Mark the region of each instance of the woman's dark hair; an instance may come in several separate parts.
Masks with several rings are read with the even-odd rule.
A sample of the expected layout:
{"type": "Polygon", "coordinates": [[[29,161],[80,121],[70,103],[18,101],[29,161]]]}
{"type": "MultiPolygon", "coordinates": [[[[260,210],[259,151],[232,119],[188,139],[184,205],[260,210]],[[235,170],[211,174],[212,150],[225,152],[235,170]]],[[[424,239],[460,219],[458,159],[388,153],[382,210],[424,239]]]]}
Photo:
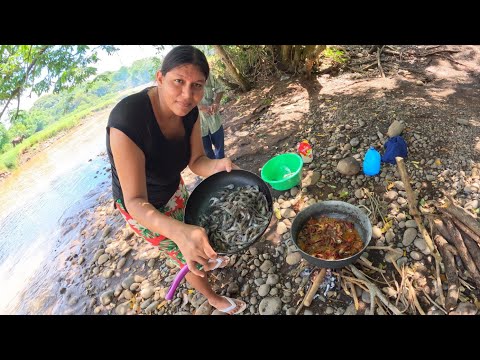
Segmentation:
{"type": "Polygon", "coordinates": [[[206,80],[209,75],[209,65],[207,60],[203,52],[197,48],[190,45],[181,45],[173,48],[165,57],[162,64],[161,71],[162,75],[166,75],[169,71],[181,65],[188,64],[196,65],[205,76],[206,80]]]}

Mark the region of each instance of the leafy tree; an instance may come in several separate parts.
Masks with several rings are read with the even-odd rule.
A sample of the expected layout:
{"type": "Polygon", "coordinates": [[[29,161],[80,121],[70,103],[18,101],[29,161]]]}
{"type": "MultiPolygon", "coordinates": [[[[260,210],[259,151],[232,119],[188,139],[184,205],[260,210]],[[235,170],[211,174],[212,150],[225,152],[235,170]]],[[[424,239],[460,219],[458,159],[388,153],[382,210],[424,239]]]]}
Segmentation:
{"type": "Polygon", "coordinates": [[[63,89],[67,89],[86,80],[96,73],[96,68],[92,66],[98,61],[97,50],[105,50],[109,55],[117,50],[114,46],[102,45],[91,49],[86,45],[0,45],[0,72],[3,76],[0,80],[0,119],[12,100],[16,99],[19,110],[21,94],[29,90],[39,96],[47,92],[53,87],[53,92],[58,93],[63,89]]]}
{"type": "Polygon", "coordinates": [[[8,135],[7,129],[5,127],[1,122],[0,124],[0,148],[1,150],[4,146],[5,145],[9,143],[10,139],[10,138],[8,135]]]}
{"type": "MultiPolygon", "coordinates": [[[[213,59],[212,63],[215,68],[220,71],[221,75],[227,83],[233,84],[240,87],[243,91],[247,91],[252,83],[256,82],[260,78],[265,78],[280,71],[295,73],[302,73],[308,77],[318,68],[322,61],[321,56],[322,52],[326,49],[326,45],[213,45],[216,55],[216,59],[213,59]]],[[[200,49],[207,53],[209,50],[209,46],[199,46],[200,49]]]]}

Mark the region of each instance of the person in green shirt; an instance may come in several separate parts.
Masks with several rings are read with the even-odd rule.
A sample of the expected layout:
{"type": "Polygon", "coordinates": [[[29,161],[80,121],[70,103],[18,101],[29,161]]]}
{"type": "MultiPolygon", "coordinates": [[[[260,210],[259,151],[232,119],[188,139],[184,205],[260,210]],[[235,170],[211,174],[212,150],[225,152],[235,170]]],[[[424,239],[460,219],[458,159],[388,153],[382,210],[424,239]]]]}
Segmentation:
{"type": "Polygon", "coordinates": [[[198,107],[200,111],[201,127],[202,138],[205,152],[209,159],[221,159],[225,157],[224,148],[224,130],[221,117],[219,113],[219,108],[220,102],[224,93],[224,88],[219,80],[210,73],[204,88],[205,93],[203,98],[198,107]]]}

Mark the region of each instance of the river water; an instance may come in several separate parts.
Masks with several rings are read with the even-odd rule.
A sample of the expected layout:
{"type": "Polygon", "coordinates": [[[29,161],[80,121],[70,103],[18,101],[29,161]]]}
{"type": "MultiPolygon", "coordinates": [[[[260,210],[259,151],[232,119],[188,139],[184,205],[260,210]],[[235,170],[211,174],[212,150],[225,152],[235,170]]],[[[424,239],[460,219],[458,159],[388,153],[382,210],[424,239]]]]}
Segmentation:
{"type": "Polygon", "coordinates": [[[105,149],[105,128],[110,108],[95,114],[78,127],[29,160],[2,183],[0,191],[0,314],[36,314],[49,313],[58,294],[52,293],[57,273],[55,257],[74,240],[75,232],[65,234],[61,229],[62,222],[87,208],[96,205],[92,202],[95,194],[106,190],[110,182],[110,173],[104,170],[108,165],[105,156],[99,156],[105,149]]]}

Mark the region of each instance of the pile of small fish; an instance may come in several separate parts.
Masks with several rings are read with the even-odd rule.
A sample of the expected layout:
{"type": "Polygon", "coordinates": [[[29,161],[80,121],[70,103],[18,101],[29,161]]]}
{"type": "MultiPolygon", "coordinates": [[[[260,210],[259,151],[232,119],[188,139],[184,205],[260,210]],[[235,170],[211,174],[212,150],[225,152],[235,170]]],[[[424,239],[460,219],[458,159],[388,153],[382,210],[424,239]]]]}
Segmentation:
{"type": "Polygon", "coordinates": [[[246,246],[249,243],[258,235],[264,231],[269,224],[271,216],[265,195],[259,190],[258,186],[242,186],[234,190],[235,186],[231,183],[218,193],[217,197],[212,197],[209,201],[210,203],[209,214],[200,216],[198,225],[204,227],[208,234],[212,247],[217,251],[226,252],[235,251],[246,246]]]}

